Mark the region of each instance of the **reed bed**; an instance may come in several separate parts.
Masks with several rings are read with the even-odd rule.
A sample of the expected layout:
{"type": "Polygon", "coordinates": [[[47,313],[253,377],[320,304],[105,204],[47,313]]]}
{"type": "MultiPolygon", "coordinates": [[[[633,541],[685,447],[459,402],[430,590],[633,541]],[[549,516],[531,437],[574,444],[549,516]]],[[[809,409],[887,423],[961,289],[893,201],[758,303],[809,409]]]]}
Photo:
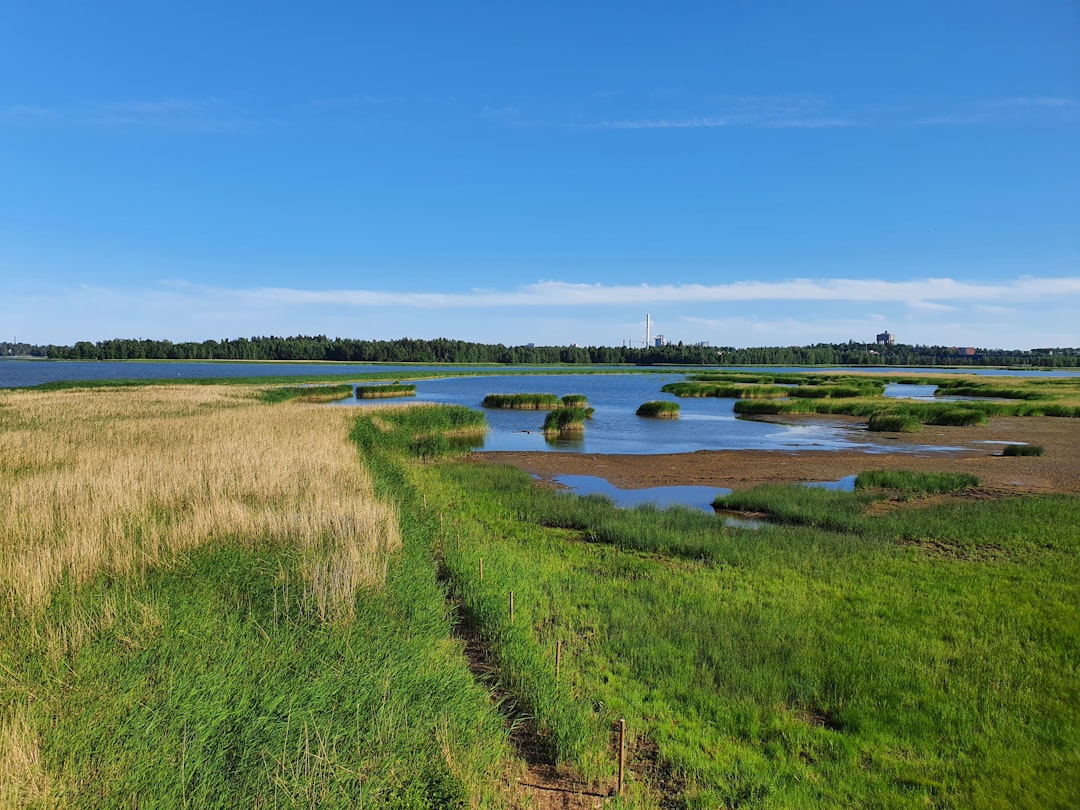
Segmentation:
{"type": "Polygon", "coordinates": [[[308,385],[276,387],[265,389],[262,394],[262,400],[271,403],[283,402],[289,400],[297,400],[314,403],[322,403],[342,400],[352,396],[352,385],[340,384],[338,385],[308,385]]]}
{"type": "Polygon", "coordinates": [[[1008,457],[1038,456],[1042,456],[1046,450],[1042,445],[1020,444],[1010,444],[1003,447],[1002,455],[1008,457]]]}
{"type": "Polygon", "coordinates": [[[648,401],[639,406],[636,412],[637,416],[654,418],[671,419],[676,419],[679,417],[680,407],[679,403],[668,401],[648,401]]]}
{"type": "Polygon", "coordinates": [[[296,404],[265,405],[246,391],[221,387],[156,387],[46,392],[0,392],[4,428],[0,434],[0,497],[9,508],[0,513],[0,603],[9,617],[42,606],[60,581],[75,587],[100,574],[128,575],[218,538],[240,538],[251,545],[266,540],[286,540],[306,550],[308,579],[320,612],[329,619],[347,611],[355,588],[378,584],[385,574],[387,555],[399,545],[394,508],[374,498],[370,481],[348,439],[350,415],[340,410],[296,404]]]}
{"type": "Polygon", "coordinates": [[[549,412],[546,416],[541,430],[547,434],[581,433],[585,428],[585,422],[588,417],[587,412],[584,408],[576,408],[564,407],[549,412]]]}
{"type": "Polygon", "coordinates": [[[357,386],[355,394],[357,399],[390,398],[406,396],[415,396],[416,388],[415,384],[407,384],[395,383],[393,384],[367,385],[357,386]]]}
{"type": "MultiPolygon", "coordinates": [[[[123,388],[0,392],[0,496],[10,508],[0,511],[0,609],[0,807],[128,807],[148,801],[161,806],[507,807],[500,774],[507,732],[485,689],[475,682],[452,638],[443,589],[435,578],[430,525],[418,526],[416,502],[403,515],[370,473],[374,460],[357,452],[354,412],[294,402],[266,405],[259,390],[240,386],[123,388]]],[[[366,417],[431,426],[438,419],[380,408],[366,417]]]]}
{"type": "Polygon", "coordinates": [[[530,410],[551,410],[559,408],[562,404],[558,396],[547,393],[518,393],[514,394],[490,394],[484,397],[481,404],[482,408],[499,409],[530,410]]]}

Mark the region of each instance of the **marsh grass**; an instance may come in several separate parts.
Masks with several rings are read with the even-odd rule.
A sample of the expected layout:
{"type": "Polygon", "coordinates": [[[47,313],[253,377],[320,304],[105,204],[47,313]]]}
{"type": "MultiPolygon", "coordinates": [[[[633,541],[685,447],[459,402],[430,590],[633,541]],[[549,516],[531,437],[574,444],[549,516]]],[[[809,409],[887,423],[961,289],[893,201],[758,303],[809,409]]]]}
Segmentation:
{"type": "Polygon", "coordinates": [[[542,427],[543,433],[579,433],[584,431],[586,420],[589,416],[584,408],[577,408],[563,407],[549,412],[546,416],[542,427]]]}
{"type": "Polygon", "coordinates": [[[266,403],[277,403],[292,400],[314,403],[321,403],[337,401],[348,398],[352,395],[352,385],[313,385],[278,387],[268,388],[262,392],[261,397],[266,403]]]}
{"type": "Polygon", "coordinates": [[[1035,456],[1041,456],[1045,453],[1045,449],[1041,445],[1019,444],[1011,444],[1004,447],[1002,453],[1003,456],[1012,457],[1035,456]]]}
{"type": "Polygon", "coordinates": [[[413,384],[392,383],[394,384],[375,384],[361,385],[357,386],[355,394],[357,399],[389,398],[407,396],[414,396],[416,392],[416,386],[413,384]]]}
{"type": "MultiPolygon", "coordinates": [[[[430,545],[431,526],[400,512],[364,466],[349,433],[354,418],[347,411],[294,402],[268,405],[256,388],[153,386],[132,388],[0,392],[0,495],[8,507],[0,512],[0,597],[0,806],[129,806],[149,797],[163,806],[295,806],[416,808],[502,806],[499,772],[507,750],[504,723],[466,667],[450,627],[430,545]]],[[[476,424],[476,418],[407,416],[405,424],[476,424]]]]}
{"type": "Polygon", "coordinates": [[[685,398],[691,397],[696,398],[710,397],[744,399],[766,399],[779,398],[788,396],[789,388],[762,384],[740,384],[717,382],[711,382],[707,381],[689,381],[665,384],[662,388],[662,392],[685,398]]]}
{"type": "Polygon", "coordinates": [[[902,413],[883,413],[879,412],[871,414],[868,421],[867,430],[875,432],[899,432],[912,433],[922,431],[923,425],[914,415],[902,413]]]}
{"type": "Polygon", "coordinates": [[[561,407],[561,401],[556,395],[544,393],[516,393],[514,394],[487,394],[482,401],[481,407],[493,409],[538,410],[551,410],[561,407]]]}
{"type": "Polygon", "coordinates": [[[476,612],[498,650],[507,589],[521,589],[520,631],[530,633],[539,664],[510,660],[510,670],[550,667],[555,641],[564,642],[562,686],[586,712],[576,756],[601,774],[608,723],[620,716],[659,752],[660,761],[685,787],[673,801],[684,807],[1073,806],[1080,797],[1080,697],[1073,664],[1080,652],[1078,502],[1070,498],[1029,498],[902,507],[871,518],[865,508],[889,494],[883,491],[836,492],[802,487],[763,487],[745,500],[786,514],[790,524],[745,531],[726,528],[712,516],[680,510],[617,510],[606,498],[571,496],[538,489],[517,471],[458,464],[425,468],[424,489],[448,511],[443,543],[453,551],[450,579],[460,593],[485,592],[492,606],[476,612]],[[475,568],[479,556],[486,562],[482,584],[475,568]]]}
{"type": "Polygon", "coordinates": [[[680,409],[679,403],[665,400],[653,401],[646,402],[639,406],[636,411],[636,416],[646,417],[672,419],[677,419],[679,415],[680,409]]]}
{"type": "MultiPolygon", "coordinates": [[[[10,416],[0,437],[0,496],[9,507],[0,514],[0,603],[8,616],[42,605],[62,579],[77,587],[101,573],[124,577],[219,537],[282,538],[310,551],[313,576],[325,584],[328,565],[347,592],[352,584],[381,582],[387,556],[398,544],[395,511],[372,497],[370,480],[357,464],[347,438],[349,416],[336,410],[290,403],[272,406],[259,403],[249,392],[213,387],[151,387],[135,389],[0,393],[10,416]]],[[[343,590],[342,603],[352,598],[343,590]]]]}
{"type": "Polygon", "coordinates": [[[913,493],[926,494],[958,492],[976,487],[980,484],[978,477],[968,473],[929,473],[895,470],[878,470],[859,473],[856,477],[855,489],[889,489],[913,493]]]}

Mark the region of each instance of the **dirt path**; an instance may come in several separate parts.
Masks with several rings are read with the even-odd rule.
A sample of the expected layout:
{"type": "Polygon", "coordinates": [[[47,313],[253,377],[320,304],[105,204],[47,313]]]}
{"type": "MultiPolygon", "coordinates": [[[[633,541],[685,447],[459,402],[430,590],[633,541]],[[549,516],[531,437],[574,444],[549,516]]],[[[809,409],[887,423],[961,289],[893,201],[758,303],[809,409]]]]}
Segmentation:
{"type": "Polygon", "coordinates": [[[994,494],[1051,493],[1080,494],[1080,419],[1045,417],[998,417],[979,427],[929,427],[917,434],[867,433],[858,419],[806,416],[849,428],[849,438],[855,442],[896,447],[894,452],[851,449],[834,451],[701,451],[683,454],[651,455],[595,455],[553,452],[494,452],[475,455],[481,461],[512,464],[548,481],[561,474],[596,475],[621,488],[694,485],[743,490],[760,484],[831,481],[867,470],[892,469],[933,472],[968,472],[980,477],[982,488],[994,494]],[[1005,457],[1000,454],[1005,442],[1023,442],[1044,446],[1045,454],[1039,457],[1005,457]]]}

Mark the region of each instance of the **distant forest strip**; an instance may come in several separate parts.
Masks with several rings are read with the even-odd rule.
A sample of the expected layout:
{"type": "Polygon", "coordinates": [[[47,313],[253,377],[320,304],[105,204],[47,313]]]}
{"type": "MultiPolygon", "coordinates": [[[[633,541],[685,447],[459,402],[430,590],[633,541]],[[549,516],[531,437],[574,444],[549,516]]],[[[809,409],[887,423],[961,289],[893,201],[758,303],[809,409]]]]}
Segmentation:
{"type": "Polygon", "coordinates": [[[800,346],[740,348],[678,343],[653,347],[511,346],[446,339],[363,340],[320,336],[268,336],[192,342],[140,339],[114,339],[95,342],[81,341],[69,346],[0,343],[0,356],[18,355],[70,360],[228,360],[488,364],[517,365],[563,364],[696,365],[780,365],[929,366],[1011,366],[1080,367],[1080,348],[1051,348],[1027,350],[980,349],[973,351],[952,347],[897,344],[890,346],[854,342],[800,346]]]}

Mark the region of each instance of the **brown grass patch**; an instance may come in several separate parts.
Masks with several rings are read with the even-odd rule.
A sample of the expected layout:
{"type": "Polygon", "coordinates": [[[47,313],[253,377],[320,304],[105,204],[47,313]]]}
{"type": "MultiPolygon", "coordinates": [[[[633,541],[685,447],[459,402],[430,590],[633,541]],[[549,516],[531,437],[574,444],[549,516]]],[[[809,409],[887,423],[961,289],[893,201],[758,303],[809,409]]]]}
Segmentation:
{"type": "Polygon", "coordinates": [[[303,551],[305,577],[320,614],[328,621],[350,616],[356,588],[381,584],[390,553],[400,544],[395,511],[374,497],[372,483],[348,437],[349,411],[301,403],[264,404],[248,388],[208,386],[154,386],[143,388],[0,392],[0,536],[0,603],[8,616],[43,605],[61,580],[78,585],[103,572],[126,576],[218,538],[252,545],[269,540],[291,542],[303,551]]]}

